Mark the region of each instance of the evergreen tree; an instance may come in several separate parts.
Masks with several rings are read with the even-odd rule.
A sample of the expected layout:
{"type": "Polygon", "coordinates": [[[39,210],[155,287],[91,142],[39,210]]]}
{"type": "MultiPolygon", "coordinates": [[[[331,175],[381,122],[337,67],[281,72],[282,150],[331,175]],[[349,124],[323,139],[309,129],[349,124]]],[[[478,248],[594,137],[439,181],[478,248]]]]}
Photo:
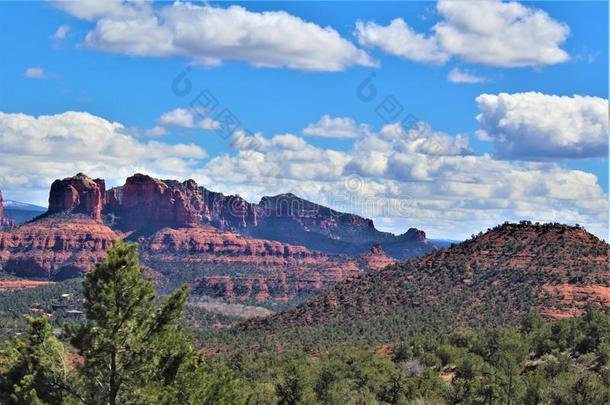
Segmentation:
{"type": "Polygon", "coordinates": [[[86,274],[83,284],[87,322],[72,331],[72,343],[84,360],[79,369],[81,384],[87,402],[97,404],[162,403],[223,403],[208,400],[210,395],[221,398],[225,395],[233,395],[232,377],[228,375],[218,384],[227,384],[222,387],[210,387],[203,379],[209,374],[197,368],[201,362],[195,354],[191,338],[186,334],[182,320],[187,297],[187,289],[184,285],[159,303],[152,281],[144,276],[144,268],[139,265],[137,244],[127,244],[117,241],[109,251],[106,259],[96,265],[95,269],[86,274]]]}
{"type": "Polygon", "coordinates": [[[16,338],[6,341],[0,351],[0,398],[2,404],[58,404],[65,403],[69,395],[71,375],[68,365],[67,353],[62,343],[52,335],[50,323],[47,318],[27,318],[30,328],[27,340],[16,338]]]}

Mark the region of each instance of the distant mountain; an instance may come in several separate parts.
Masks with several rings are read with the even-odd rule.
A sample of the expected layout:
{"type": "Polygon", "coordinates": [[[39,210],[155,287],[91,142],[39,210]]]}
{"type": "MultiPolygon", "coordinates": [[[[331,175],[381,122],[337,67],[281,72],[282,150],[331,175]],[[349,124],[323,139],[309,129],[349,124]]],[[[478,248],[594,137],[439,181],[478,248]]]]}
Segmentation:
{"type": "Polygon", "coordinates": [[[0,189],[0,232],[8,230],[13,229],[16,225],[15,221],[7,217],[4,211],[4,204],[2,193],[0,189]]]}
{"type": "Polygon", "coordinates": [[[452,246],[450,245],[458,244],[462,242],[461,240],[445,239],[428,239],[429,241],[430,242],[439,247],[444,248],[452,246]]]}
{"type": "Polygon", "coordinates": [[[515,324],[529,309],[535,309],[548,318],[561,318],[580,314],[587,303],[602,308],[610,309],[610,294],[609,245],[581,228],[557,224],[538,225],[525,222],[517,224],[504,224],[457,245],[356,277],[323,291],[311,300],[291,309],[266,319],[245,324],[240,333],[268,333],[286,341],[292,336],[309,336],[316,340],[345,338],[356,341],[391,341],[417,332],[448,330],[461,327],[482,328],[500,324],[515,324]]]}
{"type": "Polygon", "coordinates": [[[4,200],[2,204],[4,208],[4,216],[9,219],[13,220],[18,225],[25,223],[46,212],[47,210],[46,208],[31,204],[12,200],[4,200]]]}

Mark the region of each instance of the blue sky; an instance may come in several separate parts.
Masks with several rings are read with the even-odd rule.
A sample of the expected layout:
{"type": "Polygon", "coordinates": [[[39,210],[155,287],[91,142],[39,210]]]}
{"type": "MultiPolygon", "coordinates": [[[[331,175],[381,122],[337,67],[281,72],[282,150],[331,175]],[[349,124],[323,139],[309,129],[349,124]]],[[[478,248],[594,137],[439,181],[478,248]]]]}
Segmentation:
{"type": "Polygon", "coordinates": [[[83,171],[117,185],[133,170],[146,171],[161,177],[194,178],[203,185],[255,199],[274,192],[293,191],[320,202],[373,217],[378,227],[399,233],[414,225],[435,237],[461,238],[504,220],[527,219],[581,223],[600,236],[607,237],[608,195],[607,114],[600,122],[599,107],[608,100],[608,2],[531,2],[504,4],[494,0],[487,9],[462,3],[446,6],[432,2],[246,2],[237,11],[228,3],[194,4],[186,14],[170,2],[143,7],[124,5],[99,7],[93,2],[76,3],[4,2],[0,5],[0,54],[0,110],[5,114],[0,129],[0,156],[0,188],[6,197],[45,205],[49,180],[83,171]],[[214,129],[221,110],[230,109],[247,132],[220,137],[214,129]],[[189,109],[193,96],[206,89],[219,101],[211,113],[189,109]],[[375,110],[390,95],[404,107],[398,119],[384,121],[375,110]],[[171,92],[172,82],[188,65],[192,91],[184,97],[171,92]],[[365,103],[357,97],[357,88],[368,76],[378,92],[374,100],[365,103]],[[391,129],[391,125],[410,114],[422,123],[415,128],[391,129]],[[485,35],[475,33],[491,28],[499,43],[509,43],[509,51],[499,52],[485,35]],[[257,148],[231,146],[232,139],[256,139],[257,148]],[[157,22],[147,30],[135,31],[130,21],[140,27],[152,18],[157,22]],[[477,13],[496,28],[466,18],[477,13]],[[61,116],[68,111],[83,112],[89,116],[61,116]],[[383,207],[366,210],[371,198],[383,207]],[[65,135],[79,130],[81,138],[65,135]]]}

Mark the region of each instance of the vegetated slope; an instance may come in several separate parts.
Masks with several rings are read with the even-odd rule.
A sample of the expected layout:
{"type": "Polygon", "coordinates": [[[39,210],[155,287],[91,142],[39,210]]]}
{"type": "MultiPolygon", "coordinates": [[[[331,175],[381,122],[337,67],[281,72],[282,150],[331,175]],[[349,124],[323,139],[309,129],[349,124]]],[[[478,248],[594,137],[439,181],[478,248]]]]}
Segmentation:
{"type": "MultiPolygon", "coordinates": [[[[23,333],[28,329],[25,315],[38,316],[48,316],[55,327],[59,327],[69,322],[80,322],[84,321],[84,315],[74,311],[83,311],[82,278],[73,278],[65,281],[48,283],[23,280],[0,280],[0,339],[12,336],[16,333],[23,333]]],[[[229,304],[213,299],[193,296],[186,305],[185,320],[189,328],[199,329],[224,327],[250,318],[268,315],[270,311],[260,307],[256,307],[239,304],[229,304]]]]}
{"type": "Polygon", "coordinates": [[[453,247],[365,274],[327,289],[310,301],[266,319],[247,323],[241,326],[240,331],[259,333],[266,331],[273,335],[313,342],[344,338],[365,342],[376,342],[393,340],[412,333],[450,330],[457,327],[486,327],[501,324],[515,324],[529,310],[534,308],[547,318],[561,318],[580,314],[586,303],[602,308],[610,308],[610,273],[608,269],[609,245],[581,228],[557,224],[534,225],[528,222],[517,224],[506,223],[453,247]]]}

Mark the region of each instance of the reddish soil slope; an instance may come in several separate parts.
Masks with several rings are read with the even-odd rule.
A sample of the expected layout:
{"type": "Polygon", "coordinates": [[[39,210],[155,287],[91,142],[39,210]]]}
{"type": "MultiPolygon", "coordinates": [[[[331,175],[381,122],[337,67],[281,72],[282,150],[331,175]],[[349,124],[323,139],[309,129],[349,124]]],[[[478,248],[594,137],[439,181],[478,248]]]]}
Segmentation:
{"type": "Polygon", "coordinates": [[[529,223],[511,224],[506,223],[458,245],[357,277],[328,289],[306,303],[262,321],[254,321],[245,328],[276,330],[293,330],[300,327],[354,331],[403,323],[419,330],[434,330],[464,326],[481,327],[499,324],[516,324],[527,311],[533,308],[548,318],[560,318],[581,314],[585,305],[590,304],[600,308],[610,308],[610,296],[609,245],[581,228],[555,224],[538,225],[529,223]]]}

